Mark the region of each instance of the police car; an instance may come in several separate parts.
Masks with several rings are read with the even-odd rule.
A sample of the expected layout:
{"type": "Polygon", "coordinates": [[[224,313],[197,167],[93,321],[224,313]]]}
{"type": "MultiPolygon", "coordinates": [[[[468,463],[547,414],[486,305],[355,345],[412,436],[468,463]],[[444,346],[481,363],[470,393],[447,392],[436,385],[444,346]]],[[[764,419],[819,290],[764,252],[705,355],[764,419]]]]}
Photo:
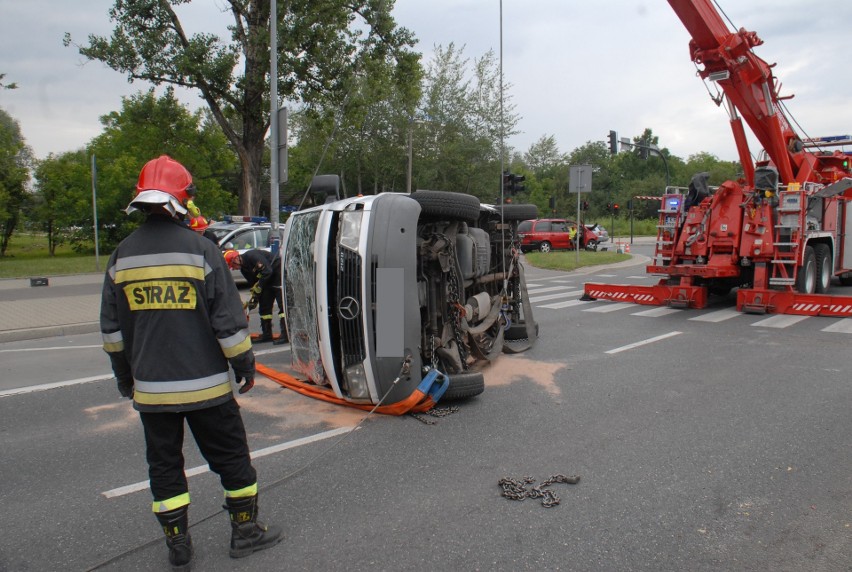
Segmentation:
{"type": "MultiPolygon", "coordinates": [[[[267,217],[251,216],[236,216],[226,215],[223,220],[211,223],[207,230],[214,235],[217,243],[222,251],[231,250],[236,250],[241,254],[249,250],[255,249],[270,250],[270,236],[271,224],[267,217]]],[[[232,275],[236,281],[245,281],[239,270],[233,270],[232,275]]]]}

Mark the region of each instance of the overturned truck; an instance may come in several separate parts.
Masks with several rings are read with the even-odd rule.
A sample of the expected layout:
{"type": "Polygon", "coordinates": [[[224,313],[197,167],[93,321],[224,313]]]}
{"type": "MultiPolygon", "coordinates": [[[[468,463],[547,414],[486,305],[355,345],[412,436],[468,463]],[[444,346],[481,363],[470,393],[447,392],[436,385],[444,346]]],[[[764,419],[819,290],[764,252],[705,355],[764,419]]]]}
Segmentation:
{"type": "Polygon", "coordinates": [[[392,404],[408,398],[426,379],[441,379],[445,399],[472,397],[484,391],[483,367],[503,352],[523,351],[536,340],[537,330],[527,298],[517,233],[517,222],[538,216],[535,205],[483,206],[475,196],[441,191],[417,191],[411,194],[387,193],[331,201],[293,214],[287,223],[282,245],[285,311],[294,369],[311,383],[330,388],[338,399],[352,404],[392,404]]]}

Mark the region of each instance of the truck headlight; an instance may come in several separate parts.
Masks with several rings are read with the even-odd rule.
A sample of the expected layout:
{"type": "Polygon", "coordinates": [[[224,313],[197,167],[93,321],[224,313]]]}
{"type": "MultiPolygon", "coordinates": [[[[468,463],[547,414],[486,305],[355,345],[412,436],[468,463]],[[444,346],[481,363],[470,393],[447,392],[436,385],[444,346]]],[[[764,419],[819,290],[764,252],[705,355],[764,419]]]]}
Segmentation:
{"type": "Polygon", "coordinates": [[[357,251],[360,239],[360,233],[363,211],[345,211],[341,213],[340,224],[339,244],[353,251],[357,251]]]}
{"type": "Polygon", "coordinates": [[[356,399],[365,399],[369,397],[369,392],[366,373],[362,364],[358,364],[345,370],[346,379],[350,397],[356,399]]]}

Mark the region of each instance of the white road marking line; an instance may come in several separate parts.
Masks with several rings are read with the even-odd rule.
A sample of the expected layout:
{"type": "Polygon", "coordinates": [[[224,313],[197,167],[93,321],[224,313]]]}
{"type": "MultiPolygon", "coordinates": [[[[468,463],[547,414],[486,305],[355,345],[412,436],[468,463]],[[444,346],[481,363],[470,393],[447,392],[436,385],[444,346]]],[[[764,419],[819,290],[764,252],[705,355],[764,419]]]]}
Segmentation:
{"type": "Polygon", "coordinates": [[[788,327],[809,318],[811,316],[787,315],[775,315],[751,324],[754,327],[760,327],[777,328],[779,329],[788,327]]]}
{"type": "Polygon", "coordinates": [[[689,319],[693,321],[708,322],[715,323],[743,315],[735,309],[724,309],[700,315],[689,319]]]}
{"type": "Polygon", "coordinates": [[[557,291],[561,290],[565,290],[565,286],[550,286],[552,287],[538,288],[532,289],[528,287],[528,292],[531,294],[537,294],[547,292],[557,291]]]}
{"type": "Polygon", "coordinates": [[[103,347],[102,343],[97,345],[73,346],[52,347],[38,348],[31,348],[9,349],[0,350],[0,353],[26,352],[43,351],[69,350],[80,349],[104,348],[103,347]]]}
{"type": "Polygon", "coordinates": [[[645,275],[637,276],[633,275],[635,276],[627,276],[627,279],[644,280],[652,279],[657,280],[659,280],[658,277],[651,276],[645,275]]]}
{"type": "Polygon", "coordinates": [[[632,349],[666,339],[683,333],[679,331],[674,331],[669,333],[645,340],[637,342],[609,350],[604,353],[608,354],[614,354],[632,349]]]}
{"type": "Polygon", "coordinates": [[[43,384],[0,391],[0,398],[5,397],[43,391],[69,386],[105,380],[114,378],[114,375],[113,374],[103,375],[51,383],[43,384]]]}
{"type": "Polygon", "coordinates": [[[591,308],[584,310],[585,312],[606,313],[612,312],[620,310],[627,308],[635,308],[636,305],[633,303],[623,303],[607,303],[591,308]]]}
{"type": "Polygon", "coordinates": [[[559,309],[563,308],[576,306],[590,303],[593,301],[573,300],[568,301],[555,303],[554,304],[540,305],[535,306],[538,308],[555,309],[559,309]]]}
{"type": "MultiPolygon", "coordinates": [[[[252,460],[282,451],[340,435],[351,431],[358,427],[342,427],[340,428],[320,433],[307,437],[298,439],[262,449],[251,453],[252,460]]],[[[149,488],[149,481],[145,481],[127,485],[100,493],[107,498],[115,498],[143,490],[149,488]]],[[[203,465],[185,471],[186,476],[189,477],[210,472],[209,465],[203,465]]]]}
{"type": "Polygon", "coordinates": [[[582,295],[583,290],[570,290],[563,292],[554,294],[550,294],[541,296],[530,297],[529,301],[533,303],[553,299],[568,297],[573,297],[582,295]]]}
{"type": "Polygon", "coordinates": [[[682,311],[679,309],[662,306],[630,314],[635,316],[654,317],[658,317],[682,311]]]}
{"type": "Polygon", "coordinates": [[[835,323],[821,330],[825,332],[842,333],[852,333],[852,319],[846,318],[847,319],[842,319],[835,323]]]}
{"type": "Polygon", "coordinates": [[[618,276],[615,274],[596,274],[595,277],[602,277],[607,278],[614,277],[618,276]]]}

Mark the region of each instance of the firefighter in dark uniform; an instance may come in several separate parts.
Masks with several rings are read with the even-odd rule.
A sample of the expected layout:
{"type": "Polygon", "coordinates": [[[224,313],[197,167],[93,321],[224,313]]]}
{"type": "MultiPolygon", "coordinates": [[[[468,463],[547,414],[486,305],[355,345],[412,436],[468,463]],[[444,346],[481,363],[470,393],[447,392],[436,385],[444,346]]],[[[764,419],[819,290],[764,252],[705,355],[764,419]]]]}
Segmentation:
{"type": "Polygon", "coordinates": [[[257,522],[257,477],[250,458],[245,429],[229,377],[229,364],[242,394],[254,385],[255,363],[247,324],[239,294],[217,246],[183,224],[187,201],[194,193],[191,175],[180,163],[164,155],[144,165],[128,213],[138,210],[146,213],[146,219],[111,255],[104,280],[100,321],[103,339],[121,395],[132,399],[144,428],[153,510],[166,535],[170,563],[175,570],[188,570],[193,553],[187,515],[190,499],[182,452],[185,422],[212,471],[219,475],[232,528],[229,554],[237,559],[280,542],[282,529],[257,522]]]}
{"type": "Polygon", "coordinates": [[[254,249],[240,254],[236,251],[226,251],[225,259],[231,269],[239,270],[250,286],[251,297],[247,305],[248,310],[259,306],[261,336],[255,340],[256,344],[273,340],[272,326],[273,314],[273,307],[277,302],[280,333],[280,337],[274,343],[284,343],[288,340],[283,309],[283,300],[281,280],[281,257],[264,250],[254,249]]]}

